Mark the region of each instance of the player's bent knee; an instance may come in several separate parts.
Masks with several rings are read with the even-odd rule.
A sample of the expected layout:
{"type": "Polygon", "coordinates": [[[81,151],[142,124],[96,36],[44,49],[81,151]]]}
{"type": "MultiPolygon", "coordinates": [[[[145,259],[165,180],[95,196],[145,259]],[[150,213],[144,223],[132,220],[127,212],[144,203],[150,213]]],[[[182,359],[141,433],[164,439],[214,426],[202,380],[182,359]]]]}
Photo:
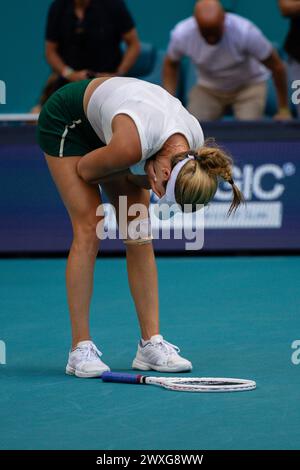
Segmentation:
{"type": "Polygon", "coordinates": [[[91,257],[95,257],[97,254],[99,250],[100,244],[100,240],[96,237],[92,238],[88,238],[77,236],[75,236],[73,240],[72,247],[76,252],[90,255],[91,257]]]}
{"type": "Polygon", "coordinates": [[[99,243],[100,241],[97,235],[97,226],[100,221],[93,221],[77,224],[73,226],[73,233],[74,235],[73,244],[77,249],[82,250],[93,253],[99,249],[99,243]]]}

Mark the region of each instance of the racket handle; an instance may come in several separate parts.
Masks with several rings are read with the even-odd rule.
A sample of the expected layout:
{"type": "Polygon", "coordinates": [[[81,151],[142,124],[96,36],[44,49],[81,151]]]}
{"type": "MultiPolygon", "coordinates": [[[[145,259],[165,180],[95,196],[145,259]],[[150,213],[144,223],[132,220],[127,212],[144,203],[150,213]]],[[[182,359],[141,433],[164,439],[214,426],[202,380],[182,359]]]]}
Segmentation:
{"type": "Polygon", "coordinates": [[[120,373],[110,372],[104,372],[101,377],[102,381],[105,382],[123,383],[134,384],[138,384],[142,383],[141,381],[142,377],[141,375],[131,374],[120,373]]]}

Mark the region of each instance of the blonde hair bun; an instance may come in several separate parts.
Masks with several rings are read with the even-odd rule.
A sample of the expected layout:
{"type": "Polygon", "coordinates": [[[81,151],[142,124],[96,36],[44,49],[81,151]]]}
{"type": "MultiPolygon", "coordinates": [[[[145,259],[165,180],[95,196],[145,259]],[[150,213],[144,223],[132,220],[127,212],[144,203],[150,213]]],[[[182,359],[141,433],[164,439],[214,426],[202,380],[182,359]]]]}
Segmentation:
{"type": "Polygon", "coordinates": [[[186,204],[191,204],[195,206],[199,204],[207,205],[213,199],[218,187],[218,177],[232,185],[233,198],[228,215],[235,211],[244,200],[242,193],[233,181],[233,161],[230,155],[215,143],[215,140],[210,138],[196,151],[185,152],[174,157],[172,161],[173,166],[183,159],[190,155],[194,156],[195,160],[188,163],[183,167],[179,174],[176,182],[175,191],[176,200],[182,207],[186,204]]]}

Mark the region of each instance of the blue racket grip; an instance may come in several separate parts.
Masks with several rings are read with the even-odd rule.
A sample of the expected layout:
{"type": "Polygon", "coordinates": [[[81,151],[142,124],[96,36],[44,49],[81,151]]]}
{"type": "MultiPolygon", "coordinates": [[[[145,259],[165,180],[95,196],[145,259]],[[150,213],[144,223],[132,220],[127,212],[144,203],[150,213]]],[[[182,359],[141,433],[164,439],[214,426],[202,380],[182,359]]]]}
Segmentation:
{"type": "Polygon", "coordinates": [[[105,382],[123,383],[134,384],[138,384],[142,383],[141,380],[142,376],[141,375],[129,374],[122,373],[108,372],[104,372],[101,377],[102,381],[105,382]]]}

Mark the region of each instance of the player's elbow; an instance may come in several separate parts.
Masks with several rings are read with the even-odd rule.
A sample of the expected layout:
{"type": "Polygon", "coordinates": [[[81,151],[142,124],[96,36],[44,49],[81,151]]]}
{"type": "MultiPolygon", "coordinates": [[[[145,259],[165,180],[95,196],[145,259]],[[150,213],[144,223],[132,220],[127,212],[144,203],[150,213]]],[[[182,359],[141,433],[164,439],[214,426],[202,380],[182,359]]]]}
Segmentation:
{"type": "Polygon", "coordinates": [[[92,183],[93,179],[89,173],[89,172],[85,170],[82,170],[78,171],[78,174],[83,181],[90,184],[92,183]]]}
{"type": "Polygon", "coordinates": [[[81,177],[81,178],[85,183],[90,184],[95,184],[96,179],[90,176],[92,175],[84,174],[81,177]]]}
{"type": "Polygon", "coordinates": [[[85,182],[91,184],[95,181],[95,175],[93,175],[89,168],[89,167],[84,161],[84,159],[81,159],[78,164],[77,167],[77,172],[80,178],[85,182]]]}

